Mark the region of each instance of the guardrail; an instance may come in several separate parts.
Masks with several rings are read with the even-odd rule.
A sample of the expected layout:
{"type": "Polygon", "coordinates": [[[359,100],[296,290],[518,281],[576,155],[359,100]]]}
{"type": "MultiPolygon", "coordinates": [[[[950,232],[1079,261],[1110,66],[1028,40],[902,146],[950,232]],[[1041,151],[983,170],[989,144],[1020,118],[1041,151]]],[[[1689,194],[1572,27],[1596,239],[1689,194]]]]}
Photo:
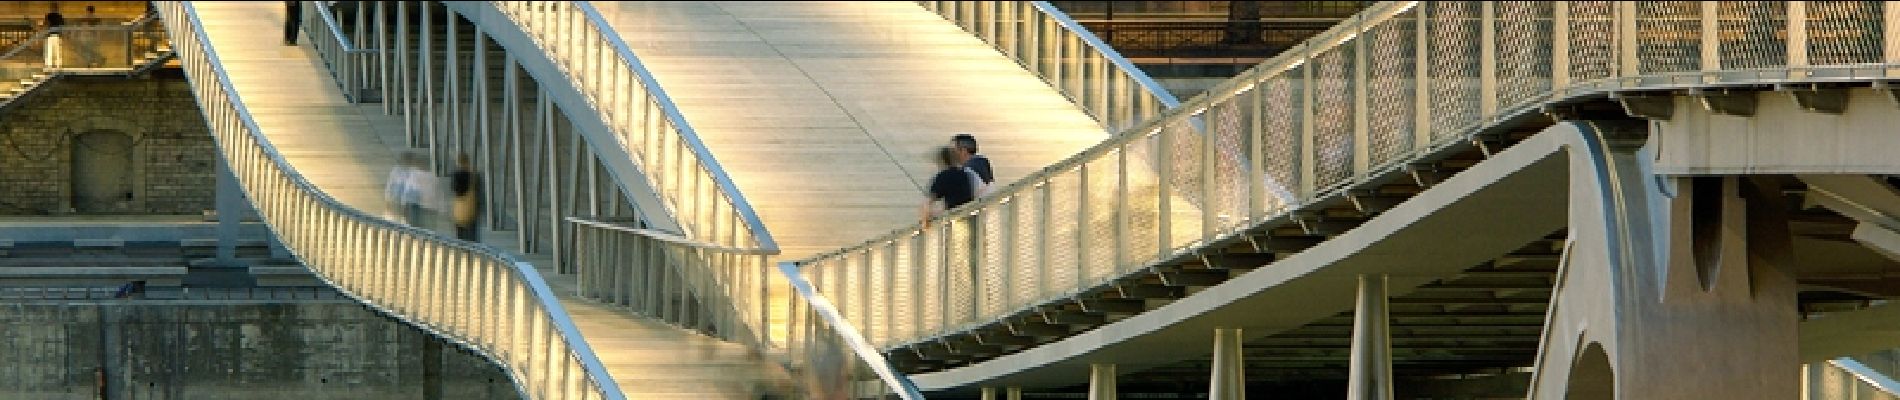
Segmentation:
{"type": "MultiPolygon", "coordinates": [[[[304,1],[300,9],[309,11],[301,12],[301,28],[315,50],[339,85],[346,99],[353,103],[381,101],[383,90],[384,57],[380,48],[363,48],[363,43],[370,42],[362,28],[368,24],[362,23],[369,8],[361,6],[356,7],[357,29],[354,35],[346,35],[340,22],[326,1],[304,1]]],[[[373,43],[383,43],[379,39],[373,43]]]]}
{"type": "Polygon", "coordinates": [[[888,348],[965,330],[1190,253],[1201,244],[1229,237],[1345,191],[1478,134],[1485,127],[1553,101],[1617,91],[1892,78],[1899,76],[1900,36],[1880,3],[1840,2],[1382,2],[1173,110],[954,211],[928,226],[910,226],[881,237],[804,261],[805,273],[874,344],[888,348]]]}
{"type": "Polygon", "coordinates": [[[1085,28],[1046,1],[918,1],[921,6],[944,17],[990,44],[1062,93],[1110,132],[1121,132],[1180,104],[1177,98],[1085,28]]]}
{"type": "Polygon", "coordinates": [[[778,251],[738,248],[700,242],[668,232],[638,228],[637,221],[606,221],[585,217],[570,217],[565,219],[575,230],[572,261],[577,266],[580,295],[604,302],[627,307],[637,314],[727,340],[749,344],[759,348],[771,347],[764,329],[769,329],[766,283],[770,272],[769,258],[778,251]]]}
{"type": "Polygon", "coordinates": [[[789,300],[792,318],[785,348],[803,360],[808,382],[812,382],[817,398],[897,398],[907,400],[923,399],[920,389],[886,359],[840,312],[832,303],[800,275],[799,267],[793,263],[780,263],[779,268],[797,296],[789,300]],[[851,383],[872,380],[879,380],[884,385],[872,387],[857,386],[851,383]]]}
{"type": "Polygon", "coordinates": [[[391,223],[340,203],[305,180],[266,139],[235,90],[192,5],[187,2],[159,2],[156,6],[166,21],[192,89],[213,132],[222,160],[271,230],[296,257],[328,283],[358,301],[476,351],[506,369],[521,392],[528,398],[625,398],[534,267],[488,246],[449,239],[425,230],[391,223]]]}
{"type": "Polygon", "coordinates": [[[1821,362],[1804,365],[1804,381],[1806,389],[1801,399],[1818,400],[1879,399],[1900,397],[1900,383],[1872,368],[1852,358],[1845,357],[1821,362]]]}
{"type": "Polygon", "coordinates": [[[652,75],[597,10],[585,1],[553,1],[531,2],[496,1],[490,3],[530,35],[579,90],[596,113],[604,118],[618,142],[630,153],[668,209],[684,230],[683,235],[697,241],[732,247],[777,250],[777,246],[760,219],[652,75]]]}

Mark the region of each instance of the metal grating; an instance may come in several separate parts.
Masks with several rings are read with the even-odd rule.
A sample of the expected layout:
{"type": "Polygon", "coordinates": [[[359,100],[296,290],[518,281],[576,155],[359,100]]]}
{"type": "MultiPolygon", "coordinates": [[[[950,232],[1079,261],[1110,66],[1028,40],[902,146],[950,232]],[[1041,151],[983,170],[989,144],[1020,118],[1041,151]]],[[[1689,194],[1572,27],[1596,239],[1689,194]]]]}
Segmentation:
{"type": "Polygon", "coordinates": [[[1808,14],[1809,60],[1812,65],[1832,65],[1878,63],[1883,61],[1882,49],[1884,2],[1878,1],[1808,1],[1806,5],[1808,14]]]}
{"type": "Polygon", "coordinates": [[[1354,62],[1353,45],[1343,44],[1315,57],[1313,113],[1315,176],[1317,187],[1325,188],[1346,181],[1352,176],[1354,145],[1354,62]]]}
{"type": "Polygon", "coordinates": [[[1701,45],[1700,35],[1701,27],[1701,8],[1704,3],[1693,1],[1648,1],[1637,3],[1637,32],[1639,71],[1645,73],[1696,71],[1700,69],[1701,45]]]}
{"type": "Polygon", "coordinates": [[[1421,7],[1428,7],[1431,17],[1429,49],[1432,129],[1434,139],[1442,139],[1461,134],[1463,128],[1478,121],[1480,109],[1479,99],[1480,93],[1480,49],[1479,4],[1475,2],[1435,3],[1422,3],[1421,7]]]}
{"type": "Polygon", "coordinates": [[[1413,10],[1395,16],[1394,22],[1383,24],[1371,30],[1367,36],[1369,41],[1367,48],[1371,51],[1366,60],[1369,64],[1367,88],[1369,110],[1377,110],[1368,114],[1370,164],[1376,166],[1381,166],[1412,148],[1417,118],[1415,114],[1416,104],[1417,25],[1411,22],[1418,14],[1413,10]]]}
{"type": "Polygon", "coordinates": [[[1787,23],[1785,2],[1754,1],[1723,1],[1718,4],[1718,18],[1720,65],[1723,69],[1780,67],[1786,65],[1786,45],[1787,23]]]}
{"type": "Polygon", "coordinates": [[[1499,105],[1510,105],[1523,104],[1547,94],[1551,88],[1552,65],[1551,61],[1552,49],[1548,44],[1553,41],[1552,19],[1553,7],[1552,2],[1536,1],[1507,1],[1494,3],[1494,10],[1496,14],[1498,95],[1499,105]]]}

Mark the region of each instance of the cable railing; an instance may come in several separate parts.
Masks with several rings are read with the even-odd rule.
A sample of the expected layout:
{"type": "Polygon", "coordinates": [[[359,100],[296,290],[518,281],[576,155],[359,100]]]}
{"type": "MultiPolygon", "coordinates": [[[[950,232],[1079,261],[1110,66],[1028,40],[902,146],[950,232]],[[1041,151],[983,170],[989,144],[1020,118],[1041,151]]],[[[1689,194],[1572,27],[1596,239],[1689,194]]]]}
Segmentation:
{"type": "Polygon", "coordinates": [[[872,344],[887,349],[963,331],[1057,300],[1173,259],[1188,257],[1200,245],[1228,238],[1349,190],[1478,134],[1482,129],[1552,102],[1619,91],[1890,79],[1900,74],[1899,33],[1886,31],[1885,2],[1583,2],[1382,2],[1164,114],[946,214],[930,225],[913,225],[872,240],[800,262],[804,274],[872,344]]]}
{"type": "MultiPolygon", "coordinates": [[[[384,58],[381,50],[377,48],[364,48],[363,43],[381,43],[381,41],[371,41],[360,28],[367,24],[357,23],[359,29],[352,35],[346,35],[343,26],[329,6],[322,1],[304,1],[301,8],[310,12],[301,12],[301,28],[314,49],[342,90],[346,99],[353,103],[381,100],[384,80],[382,76],[384,58]]],[[[356,15],[360,23],[368,7],[358,6],[356,15]]]]}
{"type": "Polygon", "coordinates": [[[921,6],[940,15],[988,43],[1060,92],[1110,132],[1121,132],[1180,104],[1175,96],[1082,26],[1046,1],[918,1],[921,6]]]}
{"type": "Polygon", "coordinates": [[[190,2],[158,2],[157,6],[179,51],[179,57],[226,166],[262,218],[287,249],[326,282],[356,300],[471,349],[503,367],[526,398],[624,398],[544,280],[532,266],[492,247],[450,239],[425,230],[392,223],[345,205],[312,185],[271,145],[239,97],[190,2]]]}
{"type": "Polygon", "coordinates": [[[605,120],[621,146],[627,150],[668,209],[665,213],[675,218],[683,229],[682,236],[717,245],[776,251],[777,245],[749,204],[652,75],[596,9],[584,1],[548,1],[526,2],[501,1],[489,2],[526,32],[579,90],[593,110],[605,120]]]}
{"type": "Polygon", "coordinates": [[[777,251],[731,247],[695,241],[669,232],[640,228],[637,221],[596,219],[589,217],[570,217],[565,220],[573,226],[575,234],[572,261],[577,266],[579,295],[626,308],[637,314],[727,340],[764,348],[770,347],[763,329],[769,329],[766,282],[770,272],[769,258],[777,251]]]}

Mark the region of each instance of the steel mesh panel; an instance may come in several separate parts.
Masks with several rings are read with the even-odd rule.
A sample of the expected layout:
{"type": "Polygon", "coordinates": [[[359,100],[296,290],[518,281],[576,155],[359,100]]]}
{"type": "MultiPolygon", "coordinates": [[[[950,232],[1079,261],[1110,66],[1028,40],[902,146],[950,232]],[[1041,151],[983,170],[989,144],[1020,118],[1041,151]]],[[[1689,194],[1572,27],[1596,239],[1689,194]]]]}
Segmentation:
{"type": "Polygon", "coordinates": [[[1429,8],[1431,14],[1428,56],[1431,60],[1429,69],[1432,130],[1434,140],[1460,135],[1465,127],[1478,121],[1480,86],[1480,49],[1479,4],[1475,2],[1422,3],[1429,8]]]}
{"type": "Polygon", "coordinates": [[[1694,1],[1649,1],[1637,3],[1638,55],[1638,69],[1644,73],[1693,71],[1700,70],[1701,45],[1700,32],[1701,19],[1700,12],[1703,3],[1694,1]]]}
{"type": "Polygon", "coordinates": [[[1231,98],[1214,107],[1210,113],[1210,124],[1215,158],[1212,165],[1213,199],[1208,205],[1215,214],[1217,226],[1211,229],[1224,231],[1238,226],[1248,219],[1248,163],[1244,154],[1248,150],[1246,141],[1253,124],[1253,113],[1250,108],[1258,92],[1250,91],[1231,98]]]}
{"type": "Polygon", "coordinates": [[[1368,57],[1368,118],[1371,164],[1377,166],[1385,164],[1412,147],[1415,128],[1417,27],[1412,19],[1418,14],[1414,11],[1408,11],[1371,30],[1367,36],[1371,53],[1368,57]]]}
{"type": "Polygon", "coordinates": [[[877,246],[870,252],[871,258],[868,264],[869,274],[868,295],[865,300],[869,306],[868,317],[870,321],[866,326],[871,327],[871,332],[874,336],[873,340],[881,343],[888,340],[892,337],[891,327],[889,323],[889,315],[893,306],[892,301],[895,297],[892,292],[891,280],[893,271],[888,263],[889,255],[892,250],[890,246],[877,246]]]}
{"type": "Polygon", "coordinates": [[[1132,168],[1137,165],[1151,164],[1157,155],[1155,149],[1160,139],[1159,134],[1132,141],[1122,149],[1127,155],[1130,167],[1127,179],[1126,214],[1124,215],[1127,235],[1124,239],[1124,252],[1126,256],[1122,261],[1124,270],[1144,263],[1152,258],[1158,251],[1157,243],[1159,239],[1157,232],[1160,217],[1158,197],[1164,194],[1157,175],[1148,170],[1132,168]]]}
{"type": "Polygon", "coordinates": [[[1089,162],[1086,186],[1088,198],[1085,223],[1086,229],[1083,248],[1086,254],[1083,269],[1086,273],[1084,282],[1098,282],[1112,276],[1116,269],[1115,255],[1117,248],[1115,235],[1117,211],[1118,183],[1120,176],[1118,165],[1120,158],[1118,152],[1109,152],[1089,162]]]}
{"type": "Polygon", "coordinates": [[[1004,312],[1005,308],[1007,282],[1005,277],[1006,269],[1010,267],[1006,260],[1007,253],[1005,209],[1001,207],[992,207],[979,216],[983,228],[981,234],[981,253],[983,257],[978,266],[981,273],[981,284],[980,288],[983,308],[983,321],[1004,312]]]}
{"type": "Polygon", "coordinates": [[[861,254],[852,253],[843,257],[841,264],[842,272],[845,277],[841,291],[845,296],[842,300],[842,313],[848,321],[854,325],[863,326],[867,322],[862,312],[863,306],[862,302],[865,297],[864,284],[866,283],[864,275],[865,271],[861,254]]]}
{"type": "MultiPolygon", "coordinates": [[[[1195,124],[1185,123],[1176,123],[1163,128],[1163,134],[1167,135],[1169,147],[1164,150],[1166,155],[1156,161],[1166,161],[1166,164],[1153,164],[1160,168],[1168,168],[1169,184],[1174,194],[1194,204],[1202,204],[1201,173],[1200,160],[1202,156],[1201,141],[1203,137],[1195,128],[1195,124]]],[[[1205,125],[1205,115],[1191,118],[1205,125]]]]}
{"type": "Polygon", "coordinates": [[[902,341],[914,338],[917,334],[914,322],[919,305],[915,297],[917,293],[913,288],[914,283],[919,283],[915,275],[917,272],[911,256],[912,248],[910,239],[906,238],[893,241],[890,245],[895,258],[890,268],[893,275],[891,287],[886,289],[890,295],[888,301],[893,326],[889,329],[891,340],[902,341]]]}
{"type": "Polygon", "coordinates": [[[1268,192],[1264,211],[1270,215],[1297,201],[1301,136],[1304,111],[1301,105],[1303,87],[1300,80],[1288,78],[1302,76],[1303,71],[1298,68],[1281,73],[1281,77],[1270,79],[1259,84],[1261,109],[1260,114],[1262,128],[1257,137],[1261,153],[1255,157],[1263,171],[1263,188],[1268,192]]]}
{"type": "Polygon", "coordinates": [[[920,310],[923,314],[923,322],[918,328],[918,336],[924,336],[933,334],[943,329],[944,313],[944,297],[946,293],[945,277],[945,264],[943,260],[945,249],[940,229],[924,229],[921,245],[924,259],[920,262],[922,269],[921,280],[922,298],[920,310]]]}
{"type": "Polygon", "coordinates": [[[1539,1],[1507,1],[1494,3],[1494,11],[1497,16],[1498,83],[1499,107],[1504,109],[1527,103],[1546,94],[1551,87],[1551,44],[1553,39],[1552,20],[1553,6],[1551,2],[1539,1]]]}
{"type": "Polygon", "coordinates": [[[1039,219],[1043,203],[1039,190],[1028,190],[1012,200],[1015,205],[1017,227],[1010,241],[1016,247],[1010,267],[1018,272],[1012,275],[1013,287],[1011,309],[1024,306],[1041,300],[1043,294],[1037,289],[1046,284],[1040,277],[1042,250],[1040,243],[1043,225],[1039,219]]]}
{"type": "Polygon", "coordinates": [[[1615,51],[1615,1],[1572,1],[1568,3],[1569,30],[1570,76],[1573,81],[1581,82],[1611,77],[1616,68],[1615,51]]]}
{"type": "Polygon", "coordinates": [[[1808,1],[1807,6],[1808,18],[1809,61],[1811,65],[1832,65],[1878,63],[1883,62],[1882,41],[1884,36],[1883,21],[1883,1],[1808,1]]]}
{"type": "Polygon", "coordinates": [[[1048,266],[1045,285],[1052,291],[1044,294],[1062,293],[1073,288],[1077,281],[1077,269],[1080,262],[1077,252],[1077,235],[1082,223],[1078,217],[1079,209],[1079,175],[1074,169],[1052,176],[1049,182],[1049,235],[1046,240],[1048,246],[1044,256],[1048,266]]]}
{"type": "Polygon", "coordinates": [[[1314,68],[1314,141],[1315,175],[1317,187],[1327,187],[1346,181],[1352,174],[1354,146],[1354,90],[1353,86],[1354,60],[1352,43],[1344,43],[1317,56],[1314,68]]]}
{"type": "Polygon", "coordinates": [[[1787,57],[1785,36],[1787,25],[1786,3],[1778,1],[1723,1],[1718,4],[1718,37],[1721,68],[1726,69],[1768,68],[1785,66],[1787,57]]]}
{"type": "Polygon", "coordinates": [[[976,304],[975,278],[978,273],[975,269],[973,254],[974,249],[970,218],[964,217],[946,222],[946,265],[945,272],[948,282],[949,320],[953,326],[970,320],[973,316],[973,308],[976,304]]]}

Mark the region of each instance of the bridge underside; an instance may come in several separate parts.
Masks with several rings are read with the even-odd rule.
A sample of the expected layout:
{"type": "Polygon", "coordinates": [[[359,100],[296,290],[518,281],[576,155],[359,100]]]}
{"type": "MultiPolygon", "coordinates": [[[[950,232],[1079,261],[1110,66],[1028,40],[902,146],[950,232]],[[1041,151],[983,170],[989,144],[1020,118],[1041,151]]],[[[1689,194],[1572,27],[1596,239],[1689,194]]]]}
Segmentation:
{"type": "MultiPolygon", "coordinates": [[[[1522,396],[1530,389],[1534,367],[1547,345],[1552,293],[1560,290],[1565,246],[1578,226],[1560,221],[1576,205],[1562,195],[1517,197],[1499,217],[1477,214],[1454,224],[1413,223],[1408,229],[1439,229],[1426,236],[1497,242],[1497,224],[1525,224],[1522,213],[1545,215],[1561,222],[1549,230],[1505,240],[1512,243],[1449,272],[1409,270],[1403,265],[1376,266],[1392,279],[1388,311],[1393,381],[1404,396],[1472,395],[1522,396]]],[[[1016,318],[1012,327],[940,341],[941,351],[897,351],[893,358],[916,373],[924,386],[968,372],[957,365],[983,366],[1034,359],[1037,346],[1075,346],[1113,336],[1128,325],[1118,323],[1193,300],[1198,294],[1243,289],[1223,287],[1259,269],[1282,267],[1299,255],[1362,226],[1379,225],[1379,216],[1441,184],[1459,185],[1454,179],[1465,170],[1476,169],[1561,119],[1577,118],[1640,121],[1612,101],[1596,100],[1545,109],[1546,115],[1524,115],[1496,133],[1446,152],[1437,162],[1396,173],[1374,189],[1336,199],[1322,209],[1264,227],[1191,260],[1157,267],[1077,299],[1072,307],[1045,308],[1016,318]],[[1017,326],[1049,323],[1077,336],[1036,338],[1017,326]],[[1136,307],[1111,307],[1117,298],[1141,300],[1136,307]],[[1179,279],[1194,273],[1218,276],[1210,279],[1179,279]],[[972,349],[989,350],[990,357],[977,357],[972,349]],[[1007,344],[1028,335],[1024,345],[1007,344]],[[1054,324],[1056,318],[1082,323],[1054,324]]],[[[1239,327],[1247,331],[1242,353],[1248,389],[1284,394],[1337,395],[1348,382],[1354,342],[1353,291],[1345,273],[1317,277],[1333,283],[1297,288],[1292,296],[1264,294],[1288,288],[1269,288],[1244,302],[1262,307],[1220,307],[1221,318],[1188,318],[1125,342],[1089,343],[1095,350],[1053,365],[1008,375],[994,383],[1066,392],[1087,390],[1087,364],[1116,363],[1120,393],[1206,393],[1212,375],[1214,327],[1239,327]],[[1297,298],[1304,308],[1326,308],[1326,312],[1285,310],[1256,300],[1263,297],[1297,298]],[[1190,350],[1180,343],[1204,343],[1190,350]]],[[[1773,203],[1785,217],[1789,262],[1779,267],[1793,277],[1794,298],[1769,301],[1759,306],[1790,311],[1799,326],[1799,357],[1800,363],[1868,353],[1900,344],[1900,338],[1870,322],[1893,312],[1883,302],[1900,294],[1900,264],[1884,244],[1899,236],[1866,219],[1881,215],[1883,204],[1900,205],[1900,180],[1856,172],[1816,177],[1813,169],[1755,170],[1729,186],[1754,188],[1774,196],[1749,201],[1773,203]],[[1892,197],[1869,199],[1867,192],[1892,197]]],[[[1563,167],[1516,169],[1485,190],[1540,191],[1573,179],[1563,167]]],[[[1672,131],[1667,121],[1650,133],[1601,135],[1606,147],[1651,149],[1684,139],[1680,121],[1672,131]]],[[[1676,196],[1722,179],[1644,172],[1661,196],[1676,196]]],[[[1684,96],[1675,113],[1676,118],[1701,118],[1695,98],[1684,96]]],[[[1386,260],[1434,257],[1432,249],[1381,255],[1386,260]]],[[[1677,159],[1648,153],[1660,172],[1677,159]]],[[[1777,106],[1800,107],[1791,101],[1763,101],[1763,114],[1777,106]]],[[[1787,381],[1796,383],[1798,366],[1774,366],[1789,371],[1787,381]]],[[[1693,211],[1658,214],[1687,220],[1693,211]]],[[[1831,139],[1852,142],[1845,127],[1831,139]]],[[[1873,103],[1856,106],[1871,113],[1888,110],[1872,107],[1873,103]]],[[[1564,164],[1559,156],[1536,163],[1564,164]]],[[[1467,193],[1454,202],[1485,197],[1467,193]]],[[[1701,246],[1684,241],[1678,248],[1701,246]]]]}

